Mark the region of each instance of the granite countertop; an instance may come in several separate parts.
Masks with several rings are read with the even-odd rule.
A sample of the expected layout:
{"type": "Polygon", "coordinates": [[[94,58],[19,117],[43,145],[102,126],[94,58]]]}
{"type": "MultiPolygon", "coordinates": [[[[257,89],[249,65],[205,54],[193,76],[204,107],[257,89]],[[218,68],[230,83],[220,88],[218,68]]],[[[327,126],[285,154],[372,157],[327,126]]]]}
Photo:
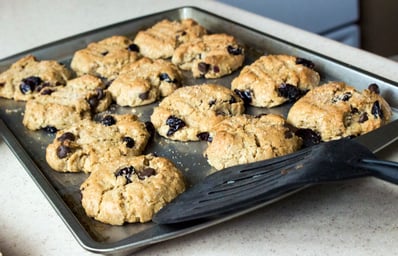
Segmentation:
{"type": "MultiPolygon", "coordinates": [[[[335,255],[398,255],[398,222],[396,216],[398,209],[398,187],[373,178],[365,178],[353,181],[312,187],[283,200],[228,222],[180,238],[154,245],[136,253],[136,255],[335,255]]],[[[75,0],[63,1],[41,0],[36,1],[22,0],[0,1],[0,59],[36,46],[89,30],[135,17],[180,6],[197,6],[261,31],[269,30],[276,36],[333,57],[398,82],[398,64],[389,60],[285,25],[214,1],[138,1],[118,0],[114,1],[94,0],[79,1],[75,0]]],[[[0,138],[0,167],[2,175],[0,182],[0,252],[6,255],[94,255],[80,246],[6,144],[0,138]]],[[[394,143],[378,154],[380,158],[398,161],[398,143],[394,143]]]]}

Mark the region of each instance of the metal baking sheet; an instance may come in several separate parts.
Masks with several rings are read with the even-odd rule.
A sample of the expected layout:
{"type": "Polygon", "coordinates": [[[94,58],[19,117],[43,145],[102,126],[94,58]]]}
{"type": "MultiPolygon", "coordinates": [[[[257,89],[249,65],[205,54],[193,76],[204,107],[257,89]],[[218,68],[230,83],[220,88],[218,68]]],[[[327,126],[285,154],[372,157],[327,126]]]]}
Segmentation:
{"type": "MultiPolygon", "coordinates": [[[[152,244],[185,235],[228,220],[255,209],[253,208],[217,219],[209,221],[183,225],[164,226],[152,223],[140,224],[126,224],[122,226],[112,226],[98,222],[86,216],[80,202],[79,186],[88,175],[83,173],[59,173],[52,170],[45,161],[45,148],[53,140],[54,136],[43,131],[29,131],[22,125],[22,121],[25,103],[0,98],[0,132],[2,136],[31,177],[44,194],[80,244],[84,249],[97,253],[117,255],[129,254],[139,249],[152,244]]],[[[224,32],[234,35],[246,48],[247,57],[244,64],[249,64],[259,57],[264,54],[288,54],[308,59],[315,63],[316,69],[321,75],[321,82],[334,81],[343,81],[362,90],[372,83],[377,83],[383,95],[393,108],[393,119],[398,119],[398,89],[397,84],[376,75],[358,69],[346,63],[342,63],[331,56],[325,56],[307,49],[305,45],[298,46],[273,36],[271,31],[265,34],[203,10],[191,7],[183,7],[123,22],[78,35],[30,50],[0,61],[0,72],[4,71],[15,61],[28,54],[32,54],[41,59],[54,59],[69,66],[72,55],[78,49],[85,48],[88,43],[114,35],[125,35],[133,38],[138,31],[149,27],[163,19],[179,20],[185,18],[193,18],[213,33],[224,32]]],[[[190,184],[197,183],[214,170],[207,163],[202,154],[206,146],[206,142],[174,142],[156,136],[146,151],[170,158],[182,171],[190,184]]],[[[143,122],[148,120],[156,103],[148,106],[132,108],[112,106],[110,111],[120,113],[131,113],[138,114],[143,122]]],[[[184,84],[189,85],[208,82],[221,84],[229,87],[232,79],[239,74],[239,70],[228,76],[220,79],[193,79],[188,72],[184,72],[184,84]]],[[[258,108],[248,108],[247,113],[253,114],[268,113],[278,113],[286,115],[289,108],[289,104],[270,109],[258,108]]]]}

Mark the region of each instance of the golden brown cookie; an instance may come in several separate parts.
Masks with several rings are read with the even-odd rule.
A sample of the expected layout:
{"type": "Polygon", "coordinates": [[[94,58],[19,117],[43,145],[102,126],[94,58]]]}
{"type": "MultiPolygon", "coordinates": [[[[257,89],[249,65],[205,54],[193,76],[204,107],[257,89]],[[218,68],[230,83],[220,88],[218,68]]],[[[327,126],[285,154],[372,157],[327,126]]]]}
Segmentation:
{"type": "Polygon", "coordinates": [[[113,114],[108,114],[101,117],[100,121],[83,120],[65,129],[58,131],[55,138],[51,144],[49,144],[46,150],[46,160],[50,167],[59,172],[91,172],[95,166],[103,162],[107,162],[114,158],[121,156],[125,156],[129,157],[141,154],[145,148],[150,136],[145,124],[139,120],[137,116],[128,114],[121,115],[113,114]]]}
{"type": "Polygon", "coordinates": [[[195,141],[199,140],[202,133],[206,133],[210,131],[214,125],[231,116],[243,114],[244,110],[244,105],[242,100],[234,93],[229,89],[223,86],[214,84],[201,84],[203,85],[186,86],[178,89],[173,93],[162,100],[151,116],[151,121],[159,134],[164,137],[172,140],[187,141],[195,141]]]}
{"type": "Polygon", "coordinates": [[[150,221],[155,213],[186,189],[183,177],[181,173],[172,162],[165,158],[147,155],[127,158],[119,158],[111,159],[106,163],[100,166],[93,172],[81,186],[82,201],[82,205],[87,215],[101,222],[113,225],[121,225],[125,223],[146,222],[150,221]]]}
{"type": "Polygon", "coordinates": [[[231,84],[231,89],[241,96],[245,101],[251,105],[259,107],[274,107],[282,104],[286,102],[292,102],[296,100],[309,90],[315,87],[319,84],[320,78],[319,74],[314,69],[314,64],[306,59],[285,55],[267,55],[260,58],[250,65],[244,67],[241,71],[238,77],[233,80],[231,84]]]}
{"type": "Polygon", "coordinates": [[[175,51],[172,58],[172,62],[182,69],[192,71],[193,77],[218,78],[229,74],[236,70],[243,65],[243,63],[245,56],[244,49],[236,40],[233,36],[225,34],[204,35],[203,37],[187,43],[180,45],[175,51]]]}
{"type": "Polygon", "coordinates": [[[71,72],[61,64],[53,60],[38,60],[32,55],[27,55],[16,62],[7,70],[0,74],[0,97],[21,101],[25,101],[33,98],[40,93],[42,89],[65,85],[67,80],[71,77],[71,72]]]}
{"type": "Polygon", "coordinates": [[[302,142],[301,138],[295,135],[286,124],[286,120],[281,116],[273,114],[268,114],[255,117],[247,115],[233,116],[217,124],[210,133],[208,140],[209,142],[204,154],[210,165],[219,170],[235,165],[244,164],[267,159],[284,155],[297,151],[301,146],[302,142]]]}
{"type": "Polygon", "coordinates": [[[85,75],[68,81],[66,86],[61,86],[45,88],[33,99],[28,100],[26,104],[23,120],[23,124],[30,130],[37,130],[43,128],[48,129],[52,131],[67,128],[83,119],[90,119],[92,114],[105,111],[112,102],[111,94],[104,89],[104,85],[100,78],[89,75],[85,75]]]}
{"type": "Polygon", "coordinates": [[[205,28],[192,19],[183,19],[180,21],[171,21],[166,19],[161,21],[160,21],[150,28],[138,32],[133,42],[139,47],[140,53],[144,56],[154,59],[163,58],[170,58],[173,54],[175,49],[181,44],[200,37],[208,33],[205,28]]]}
{"type": "Polygon", "coordinates": [[[86,48],[76,51],[71,62],[71,68],[79,75],[89,74],[109,80],[115,79],[124,66],[137,60],[140,56],[137,46],[128,38],[124,36],[112,36],[99,41],[88,44],[86,48]]]}
{"type": "Polygon", "coordinates": [[[117,104],[123,106],[137,106],[144,105],[155,102],[157,100],[170,94],[179,87],[182,81],[182,75],[175,65],[165,60],[160,59],[154,60],[145,57],[123,68],[121,73],[111,84],[108,89],[117,104]]]}
{"type": "Polygon", "coordinates": [[[289,111],[287,119],[289,123],[299,128],[310,129],[320,134],[323,141],[327,141],[349,136],[357,136],[373,130],[388,122],[392,116],[391,108],[379,93],[377,85],[373,84],[367,89],[361,92],[353,87],[341,82],[330,82],[313,89],[295,103],[289,111]]]}

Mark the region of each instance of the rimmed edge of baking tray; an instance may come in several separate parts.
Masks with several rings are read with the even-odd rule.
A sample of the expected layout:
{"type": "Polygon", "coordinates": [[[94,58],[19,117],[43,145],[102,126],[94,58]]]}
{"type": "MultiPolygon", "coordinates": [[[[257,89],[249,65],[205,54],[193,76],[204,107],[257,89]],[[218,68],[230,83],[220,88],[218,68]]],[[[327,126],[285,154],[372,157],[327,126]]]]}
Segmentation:
{"type": "MultiPolygon", "coordinates": [[[[82,247],[90,252],[109,254],[120,254],[131,253],[137,250],[152,244],[183,236],[226,221],[242,215],[291,195],[307,187],[303,187],[282,195],[275,199],[249,209],[220,218],[204,222],[191,223],[182,225],[170,225],[172,226],[159,225],[158,228],[165,233],[154,237],[137,234],[117,242],[104,243],[94,240],[58,193],[26,151],[11,131],[13,130],[3,122],[0,122],[1,130],[5,130],[1,134],[7,144],[53,207],[82,247]],[[32,172],[37,172],[34,176],[32,172]],[[140,241],[139,237],[144,237],[140,241]]],[[[216,18],[243,28],[252,32],[272,39],[318,57],[331,63],[334,65],[343,66],[363,76],[364,75],[384,82],[389,85],[397,86],[397,83],[385,78],[324,55],[313,51],[302,46],[293,44],[285,40],[263,32],[235,22],[229,19],[196,7],[186,6],[181,7],[152,14],[117,23],[82,33],[24,51],[1,60],[0,62],[7,62],[11,63],[21,56],[34,52],[46,51],[50,48],[75,39],[98,33],[102,31],[149,17],[157,16],[163,14],[179,12],[181,17],[187,17],[194,16],[191,12],[198,12],[204,15],[210,15],[216,18]]],[[[61,55],[56,59],[62,59],[61,55]]]]}

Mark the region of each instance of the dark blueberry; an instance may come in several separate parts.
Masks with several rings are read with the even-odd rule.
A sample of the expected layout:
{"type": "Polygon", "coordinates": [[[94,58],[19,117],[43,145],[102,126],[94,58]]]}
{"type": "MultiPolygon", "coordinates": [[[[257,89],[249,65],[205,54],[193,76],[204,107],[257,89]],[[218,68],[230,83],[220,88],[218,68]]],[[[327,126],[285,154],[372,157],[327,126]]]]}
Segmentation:
{"type": "Polygon", "coordinates": [[[5,85],[5,83],[0,83],[0,87],[6,86],[5,85]]]}
{"type": "Polygon", "coordinates": [[[125,137],[124,136],[123,141],[126,145],[126,147],[131,148],[133,148],[135,144],[135,142],[133,138],[129,137],[125,137]]]}
{"type": "Polygon", "coordinates": [[[239,46],[235,47],[231,45],[228,45],[227,48],[228,53],[234,55],[241,55],[243,52],[242,48],[238,47],[239,46]]]}
{"type": "Polygon", "coordinates": [[[174,83],[176,82],[175,78],[173,81],[167,73],[161,73],[159,76],[160,80],[163,81],[170,83],[174,83]]]}
{"type": "Polygon", "coordinates": [[[344,101],[348,101],[352,96],[351,92],[347,92],[345,93],[341,96],[341,100],[344,101]]]}
{"type": "Polygon", "coordinates": [[[307,147],[315,145],[321,143],[321,136],[317,133],[314,131],[310,129],[300,128],[295,132],[295,134],[303,139],[303,147],[307,147]]]}
{"type": "Polygon", "coordinates": [[[247,102],[247,104],[252,102],[252,91],[250,90],[241,90],[235,89],[234,91],[246,104],[247,102]]]}
{"type": "Polygon", "coordinates": [[[116,124],[116,121],[114,117],[110,115],[107,115],[103,117],[100,122],[104,125],[106,126],[110,126],[116,124]]]}
{"type": "Polygon", "coordinates": [[[380,105],[379,102],[380,101],[375,101],[372,107],[371,112],[375,117],[376,118],[380,117],[379,118],[383,119],[384,115],[380,105]]]}
{"type": "Polygon", "coordinates": [[[369,85],[368,88],[371,92],[373,92],[377,94],[380,94],[380,90],[378,85],[375,83],[373,83],[369,85]]]}
{"type": "Polygon", "coordinates": [[[217,101],[213,99],[209,101],[209,107],[212,107],[216,102],[217,101]]]}
{"type": "Polygon", "coordinates": [[[139,46],[133,43],[134,44],[130,44],[127,49],[130,51],[135,52],[139,52],[139,46]]]}
{"type": "Polygon", "coordinates": [[[32,93],[33,91],[37,90],[36,87],[38,87],[42,82],[41,78],[36,76],[33,76],[23,79],[20,85],[20,91],[24,94],[32,93]]]}
{"type": "Polygon", "coordinates": [[[311,69],[314,69],[315,65],[314,63],[309,60],[302,58],[297,57],[296,60],[296,64],[299,64],[307,67],[311,69]]]}
{"type": "Polygon", "coordinates": [[[41,90],[40,94],[43,95],[51,95],[55,90],[48,88],[41,90]]]}
{"type": "Polygon", "coordinates": [[[149,92],[147,91],[148,92],[141,93],[137,96],[142,100],[147,100],[149,97],[149,92]]]}
{"type": "Polygon", "coordinates": [[[172,115],[171,117],[170,115],[166,121],[166,124],[170,127],[167,133],[167,136],[171,136],[172,135],[177,131],[182,128],[186,126],[185,122],[182,120],[172,115]]]}
{"type": "Polygon", "coordinates": [[[102,56],[106,56],[109,52],[110,51],[105,51],[101,53],[102,56]]]}
{"type": "Polygon", "coordinates": [[[94,111],[99,104],[99,100],[97,96],[98,95],[92,95],[87,101],[90,106],[91,110],[94,111]]]}
{"type": "Polygon", "coordinates": [[[227,116],[229,115],[222,110],[216,110],[215,113],[217,116],[227,116]]]}
{"type": "Polygon", "coordinates": [[[199,64],[198,62],[198,68],[201,73],[207,73],[210,67],[210,64],[208,64],[204,62],[200,62],[199,64]]]}
{"type": "Polygon", "coordinates": [[[358,121],[359,123],[363,123],[367,121],[368,119],[368,114],[365,112],[361,114],[358,121]]]}
{"type": "Polygon", "coordinates": [[[75,139],[75,135],[73,133],[69,132],[66,132],[64,133],[56,139],[59,140],[57,141],[63,142],[67,140],[74,141],[75,139]]]}
{"type": "Polygon", "coordinates": [[[216,64],[213,68],[213,72],[215,73],[219,73],[220,71],[220,69],[216,64]]]}
{"type": "Polygon", "coordinates": [[[105,94],[104,95],[104,90],[101,88],[96,88],[96,96],[98,100],[100,100],[104,98],[105,94]]]}
{"type": "Polygon", "coordinates": [[[47,132],[50,133],[56,133],[58,131],[56,127],[51,126],[47,126],[43,129],[47,132]]]}
{"type": "Polygon", "coordinates": [[[59,145],[61,146],[58,146],[56,150],[56,155],[57,153],[58,158],[62,159],[66,157],[67,157],[67,155],[71,152],[72,152],[71,148],[67,146],[63,145],[59,145]]]}
{"type": "Polygon", "coordinates": [[[197,138],[199,138],[199,140],[203,141],[212,142],[212,138],[209,133],[210,132],[204,132],[197,134],[197,138]]]}
{"type": "Polygon", "coordinates": [[[233,104],[237,102],[237,101],[233,95],[232,94],[229,100],[229,104],[233,104]]]}
{"type": "Polygon", "coordinates": [[[295,86],[294,85],[282,83],[278,88],[278,92],[279,96],[286,98],[289,102],[293,102],[300,98],[303,94],[301,90],[295,86]]]}
{"type": "Polygon", "coordinates": [[[146,123],[145,121],[145,126],[147,130],[151,137],[152,138],[155,134],[155,128],[153,124],[151,123],[153,122],[148,121],[146,123]]]}
{"type": "Polygon", "coordinates": [[[147,176],[148,177],[156,175],[156,173],[155,169],[148,167],[146,168],[141,171],[137,172],[137,175],[140,180],[144,180],[147,176]]]}
{"type": "Polygon", "coordinates": [[[123,169],[118,170],[115,174],[116,177],[120,176],[124,176],[126,179],[126,184],[130,183],[132,182],[131,177],[135,172],[135,168],[132,166],[128,166],[130,167],[121,168],[123,169]]]}
{"type": "Polygon", "coordinates": [[[351,113],[354,114],[360,113],[359,112],[359,110],[357,108],[353,107],[351,107],[351,113]]]}

